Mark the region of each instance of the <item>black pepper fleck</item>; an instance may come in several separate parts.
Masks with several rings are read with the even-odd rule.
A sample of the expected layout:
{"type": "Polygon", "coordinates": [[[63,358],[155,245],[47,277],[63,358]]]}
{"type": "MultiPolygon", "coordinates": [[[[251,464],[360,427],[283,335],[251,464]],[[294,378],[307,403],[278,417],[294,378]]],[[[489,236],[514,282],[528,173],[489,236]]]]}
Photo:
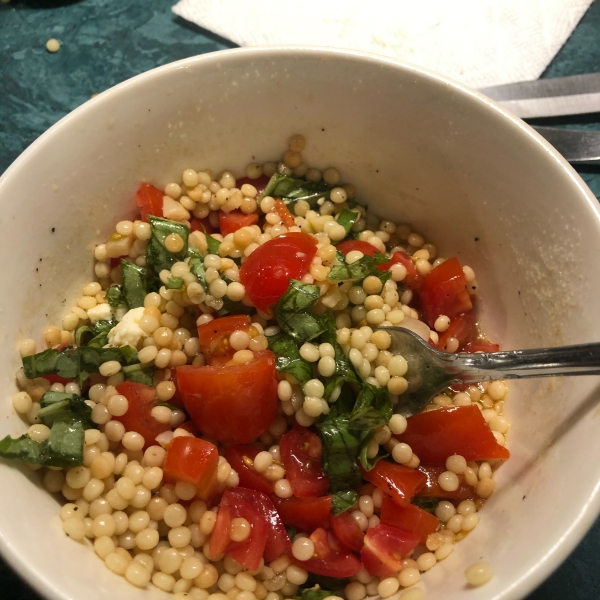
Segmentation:
{"type": "Polygon", "coordinates": [[[54,233],[56,229],[55,227],[52,227],[51,230],[52,233],[54,233]]]}
{"type": "Polygon", "coordinates": [[[475,242],[478,242],[479,241],[479,237],[476,237],[475,240],[475,242]]]}

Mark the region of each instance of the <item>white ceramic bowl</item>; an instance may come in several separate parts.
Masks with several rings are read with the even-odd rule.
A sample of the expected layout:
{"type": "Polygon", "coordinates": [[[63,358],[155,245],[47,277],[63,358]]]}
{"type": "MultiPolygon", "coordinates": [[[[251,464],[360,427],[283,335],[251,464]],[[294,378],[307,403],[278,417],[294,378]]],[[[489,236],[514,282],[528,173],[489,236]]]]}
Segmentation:
{"type": "MultiPolygon", "coordinates": [[[[600,220],[596,199],[569,165],[531,129],[476,92],[421,69],[369,55],[321,49],[267,48],[226,51],[185,60],[146,73],[101,94],[60,121],[23,153],[0,180],[0,279],[2,283],[0,375],[4,400],[0,407],[0,435],[19,434],[26,429],[9,402],[19,361],[15,344],[22,336],[40,338],[44,325],[57,322],[92,272],[92,247],[121,218],[134,215],[133,194],[142,178],[162,185],[188,167],[241,170],[249,161],[278,158],[289,135],[298,132],[307,136],[306,162],[322,168],[335,165],[375,213],[411,224],[439,246],[444,256],[455,254],[476,270],[481,292],[480,309],[485,330],[506,349],[589,342],[600,339],[600,323],[595,312],[600,291],[597,258],[600,254],[600,220]]],[[[505,600],[524,597],[565,558],[591,525],[599,510],[600,446],[597,378],[512,383],[508,403],[511,459],[497,473],[498,490],[484,508],[480,525],[449,557],[422,578],[428,600],[505,600]],[[464,567],[481,559],[491,562],[496,575],[485,587],[467,591],[464,567]]],[[[67,539],[60,530],[57,501],[42,490],[34,473],[0,463],[0,547],[7,560],[43,595],[56,600],[163,597],[163,593],[137,590],[106,569],[90,548],[67,539]]]]}

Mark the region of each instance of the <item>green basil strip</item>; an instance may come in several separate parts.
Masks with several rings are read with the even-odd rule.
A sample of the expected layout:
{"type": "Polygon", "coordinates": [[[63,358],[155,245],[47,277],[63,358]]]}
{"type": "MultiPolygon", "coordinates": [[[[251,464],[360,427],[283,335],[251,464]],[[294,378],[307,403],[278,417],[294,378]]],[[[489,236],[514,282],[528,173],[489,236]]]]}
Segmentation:
{"type": "Polygon", "coordinates": [[[111,307],[116,308],[120,306],[125,304],[125,299],[123,293],[122,286],[117,284],[113,284],[108,288],[106,296],[107,301],[111,307]]]}
{"type": "Polygon", "coordinates": [[[281,333],[267,338],[269,347],[276,356],[276,367],[279,372],[286,372],[294,376],[302,386],[313,378],[312,369],[311,365],[300,356],[298,346],[290,336],[284,333],[281,333]]]}
{"type": "Polygon", "coordinates": [[[126,305],[129,309],[138,308],[144,306],[144,300],[147,293],[147,273],[146,269],[121,258],[121,264],[123,280],[122,290],[126,305]]]}
{"type": "Polygon", "coordinates": [[[280,299],[276,306],[275,315],[280,328],[298,342],[302,343],[318,337],[325,329],[322,317],[315,315],[312,310],[315,303],[320,298],[320,290],[318,286],[304,283],[292,279],[287,291],[280,299]]]}
{"type": "Polygon", "coordinates": [[[358,495],[356,491],[350,490],[346,490],[344,491],[340,491],[332,494],[332,512],[334,515],[338,515],[352,508],[358,500],[358,495]]]}
{"type": "Polygon", "coordinates": [[[186,256],[188,248],[189,228],[177,222],[162,218],[148,215],[148,219],[150,223],[152,232],[152,236],[147,247],[146,260],[148,266],[155,275],[159,275],[162,270],[170,270],[175,263],[184,260],[186,256]],[[179,252],[175,253],[170,252],[165,246],[165,239],[172,234],[177,234],[183,239],[184,243],[183,249],[179,252]]]}
{"type": "Polygon", "coordinates": [[[92,410],[79,395],[59,392],[48,391],[42,397],[40,401],[40,409],[38,415],[43,424],[51,427],[57,422],[68,422],[77,421],[81,422],[84,429],[88,429],[96,427],[91,418],[92,410]]]}
{"type": "Polygon", "coordinates": [[[259,204],[264,197],[269,196],[280,198],[287,204],[302,200],[307,202],[313,209],[320,198],[329,199],[332,186],[323,181],[317,182],[309,182],[304,179],[278,174],[276,173],[271,178],[258,200],[259,204]]]}
{"type": "Polygon", "coordinates": [[[360,213],[353,211],[349,210],[348,208],[344,208],[337,218],[337,223],[343,226],[346,230],[346,234],[350,233],[353,226],[360,216],[360,213]]]}

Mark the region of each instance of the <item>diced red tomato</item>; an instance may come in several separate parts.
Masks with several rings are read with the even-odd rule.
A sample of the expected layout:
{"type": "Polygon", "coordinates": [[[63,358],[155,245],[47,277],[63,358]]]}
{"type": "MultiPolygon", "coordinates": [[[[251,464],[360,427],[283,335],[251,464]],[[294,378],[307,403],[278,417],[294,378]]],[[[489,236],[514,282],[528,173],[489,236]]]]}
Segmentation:
{"type": "Polygon", "coordinates": [[[173,438],[168,448],[163,465],[163,471],[166,482],[171,483],[183,482],[193,484],[196,488],[198,497],[203,500],[207,500],[214,492],[217,481],[217,472],[219,460],[219,455],[217,447],[211,443],[199,438],[183,436],[173,438]]]}
{"type": "Polygon", "coordinates": [[[423,283],[423,278],[417,271],[414,263],[410,257],[404,252],[398,251],[393,254],[390,262],[383,264],[377,266],[380,271],[387,271],[395,264],[402,264],[406,269],[407,273],[404,280],[411,289],[419,289],[423,283]]]}
{"type": "Polygon", "coordinates": [[[192,421],[187,421],[177,427],[180,429],[184,429],[184,430],[189,432],[190,433],[195,437],[201,437],[201,433],[200,432],[197,428],[192,421]]]}
{"type": "MultiPolygon", "coordinates": [[[[230,509],[229,515],[225,515],[225,522],[229,516],[232,520],[239,517],[244,518],[250,523],[251,529],[249,537],[244,542],[235,542],[230,540],[225,549],[225,554],[236,560],[244,567],[249,570],[256,570],[259,566],[265,551],[269,529],[265,517],[250,503],[232,489],[228,489],[223,493],[215,526],[219,523],[221,508],[226,507],[230,509]]],[[[219,531],[225,530],[226,523],[219,526],[219,531]]]]}
{"type": "Polygon", "coordinates": [[[255,307],[266,312],[284,295],[288,288],[290,279],[300,279],[306,274],[317,251],[316,238],[308,234],[302,233],[287,233],[276,237],[255,249],[243,263],[240,272],[240,279],[255,307]]]}
{"type": "Polygon", "coordinates": [[[212,364],[212,359],[218,356],[227,358],[225,362],[229,361],[235,352],[229,345],[229,337],[235,331],[239,330],[248,332],[250,327],[250,318],[246,315],[232,315],[218,318],[203,324],[198,327],[198,333],[200,348],[209,363],[212,364]]]}
{"type": "Polygon", "coordinates": [[[414,534],[419,537],[421,544],[425,544],[427,539],[428,535],[437,531],[440,523],[438,518],[434,515],[413,504],[404,507],[398,506],[389,496],[384,495],[382,499],[380,518],[381,524],[392,526],[414,534]]]}
{"type": "Polygon", "coordinates": [[[121,422],[124,426],[126,431],[135,431],[144,437],[146,447],[150,446],[155,444],[155,440],[157,435],[171,428],[168,424],[161,423],[151,416],[151,412],[156,403],[156,389],[142,384],[126,381],[116,387],[118,393],[124,395],[127,399],[129,404],[127,412],[122,416],[113,416],[112,418],[121,422]]]}
{"type": "Polygon", "coordinates": [[[450,338],[454,338],[459,341],[459,351],[463,345],[470,341],[475,339],[477,333],[475,312],[471,310],[453,319],[450,324],[447,330],[440,335],[437,347],[442,350],[447,350],[447,343],[450,338]]]}
{"type": "Polygon", "coordinates": [[[370,482],[387,494],[391,495],[394,500],[401,506],[406,506],[410,503],[410,499],[426,484],[426,476],[418,471],[401,465],[389,462],[385,460],[379,460],[373,469],[363,472],[364,479],[370,482]]]}
{"type": "Polygon", "coordinates": [[[219,215],[220,231],[223,236],[233,233],[243,227],[254,225],[258,222],[258,213],[246,214],[238,209],[226,213],[223,211],[219,211],[219,215]]]}
{"type": "Polygon", "coordinates": [[[477,405],[447,407],[432,411],[424,412],[407,419],[407,427],[405,433],[393,437],[409,445],[413,451],[424,463],[437,464],[444,464],[447,458],[455,454],[461,455],[468,461],[496,459],[507,459],[510,455],[508,449],[498,443],[477,405]]]}
{"type": "Polygon", "coordinates": [[[263,192],[270,180],[270,177],[262,174],[259,178],[253,179],[246,177],[240,178],[236,180],[236,185],[240,190],[243,184],[249,184],[255,187],[259,195],[263,192]]]}
{"type": "Polygon", "coordinates": [[[401,568],[401,562],[415,547],[419,542],[419,537],[412,533],[384,524],[380,524],[367,530],[364,541],[364,546],[361,552],[361,560],[366,570],[373,576],[386,577],[396,574],[401,568]]]}
{"type": "Polygon", "coordinates": [[[319,527],[324,528],[329,526],[329,517],[332,505],[332,500],[331,496],[325,496],[314,498],[300,498],[293,496],[284,500],[272,494],[271,498],[279,513],[285,525],[293,527],[302,532],[310,533],[319,527]]]}
{"type": "Polygon", "coordinates": [[[295,218],[289,210],[286,205],[282,200],[278,199],[275,202],[273,213],[274,212],[278,215],[285,226],[289,228],[295,226],[295,218]]]}
{"type": "MultiPolygon", "coordinates": [[[[61,376],[53,374],[47,374],[49,375],[44,375],[43,378],[50,382],[51,385],[55,383],[60,383],[64,385],[73,381],[68,379],[67,379],[61,376]]],[[[57,347],[56,349],[60,351],[62,348],[57,347]]]]}
{"type": "Polygon", "coordinates": [[[499,345],[491,342],[485,341],[473,341],[466,344],[459,350],[462,352],[469,353],[482,352],[486,353],[493,352],[497,352],[501,349],[499,345]]]}
{"type": "Polygon", "coordinates": [[[346,578],[355,575],[362,567],[360,561],[348,549],[347,550],[331,532],[327,532],[325,529],[319,528],[312,533],[310,537],[315,547],[315,555],[307,561],[300,561],[291,555],[290,560],[310,573],[325,576],[339,578],[346,578]]]}
{"type": "Polygon", "coordinates": [[[438,479],[442,472],[446,471],[445,465],[433,465],[421,464],[417,470],[423,473],[427,479],[425,486],[418,492],[417,497],[426,498],[441,498],[453,500],[475,499],[476,495],[473,488],[465,483],[463,475],[458,475],[459,481],[459,487],[454,491],[450,492],[443,490],[439,484],[438,479]]]}
{"type": "Polygon", "coordinates": [[[230,490],[232,496],[239,497],[253,506],[266,520],[268,527],[267,538],[263,557],[266,562],[271,562],[286,552],[293,545],[286,530],[284,524],[273,503],[268,496],[262,493],[242,487],[237,487],[230,490]]]}
{"type": "Polygon", "coordinates": [[[451,320],[472,309],[472,303],[466,287],[466,279],[461,266],[457,258],[453,257],[445,261],[433,269],[425,278],[420,290],[420,299],[423,316],[428,324],[433,327],[436,320],[440,315],[447,315],[451,320]]]}
{"type": "Polygon", "coordinates": [[[217,514],[217,518],[210,536],[209,547],[211,555],[215,557],[224,553],[231,540],[230,536],[232,519],[230,506],[221,502],[217,514]]]}
{"type": "Polygon", "coordinates": [[[375,246],[365,241],[357,240],[346,240],[337,245],[337,250],[345,255],[352,251],[359,251],[366,255],[373,257],[378,250],[375,246]]]}
{"type": "Polygon", "coordinates": [[[321,465],[322,451],[322,444],[319,436],[305,427],[295,424],[293,428],[282,436],[280,443],[281,460],[283,464],[294,495],[301,498],[306,497],[316,497],[325,495],[329,487],[329,478],[323,473],[321,465]]]}
{"type": "Polygon", "coordinates": [[[176,368],[177,384],[186,409],[192,420],[201,432],[210,439],[226,443],[251,443],[268,430],[276,416],[278,403],[275,358],[270,350],[254,353],[254,358],[250,363],[225,367],[204,366],[198,367],[189,365],[176,368]]]}
{"type": "Polygon", "coordinates": [[[337,515],[330,514],[330,522],[331,528],[341,543],[350,549],[359,552],[363,548],[364,534],[356,520],[347,511],[337,515]]]}
{"type": "Polygon", "coordinates": [[[136,194],[136,203],[140,208],[141,220],[146,222],[148,221],[147,216],[149,214],[154,216],[163,217],[163,197],[165,195],[163,191],[148,183],[145,182],[140,185],[136,194]]]}
{"type": "Polygon", "coordinates": [[[246,488],[269,495],[274,492],[274,483],[270,481],[255,469],[252,463],[255,457],[258,453],[258,450],[252,446],[246,445],[236,445],[230,447],[225,451],[224,456],[232,467],[237,472],[239,479],[239,485],[246,488]]]}
{"type": "Polygon", "coordinates": [[[193,217],[190,222],[190,232],[199,231],[208,234],[216,233],[218,230],[213,227],[210,221],[209,217],[201,218],[193,217]]]}

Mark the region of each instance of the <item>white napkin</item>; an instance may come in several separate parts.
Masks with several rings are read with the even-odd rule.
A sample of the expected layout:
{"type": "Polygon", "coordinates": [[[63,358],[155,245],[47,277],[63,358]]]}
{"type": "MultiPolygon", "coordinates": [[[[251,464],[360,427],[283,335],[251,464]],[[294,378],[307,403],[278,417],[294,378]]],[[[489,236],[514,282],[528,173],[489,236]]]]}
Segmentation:
{"type": "Polygon", "coordinates": [[[411,0],[278,0],[181,0],[172,8],[176,14],[243,46],[290,44],[317,45],[368,51],[422,66],[474,87],[481,87],[538,78],[567,39],[593,0],[411,0]]]}

